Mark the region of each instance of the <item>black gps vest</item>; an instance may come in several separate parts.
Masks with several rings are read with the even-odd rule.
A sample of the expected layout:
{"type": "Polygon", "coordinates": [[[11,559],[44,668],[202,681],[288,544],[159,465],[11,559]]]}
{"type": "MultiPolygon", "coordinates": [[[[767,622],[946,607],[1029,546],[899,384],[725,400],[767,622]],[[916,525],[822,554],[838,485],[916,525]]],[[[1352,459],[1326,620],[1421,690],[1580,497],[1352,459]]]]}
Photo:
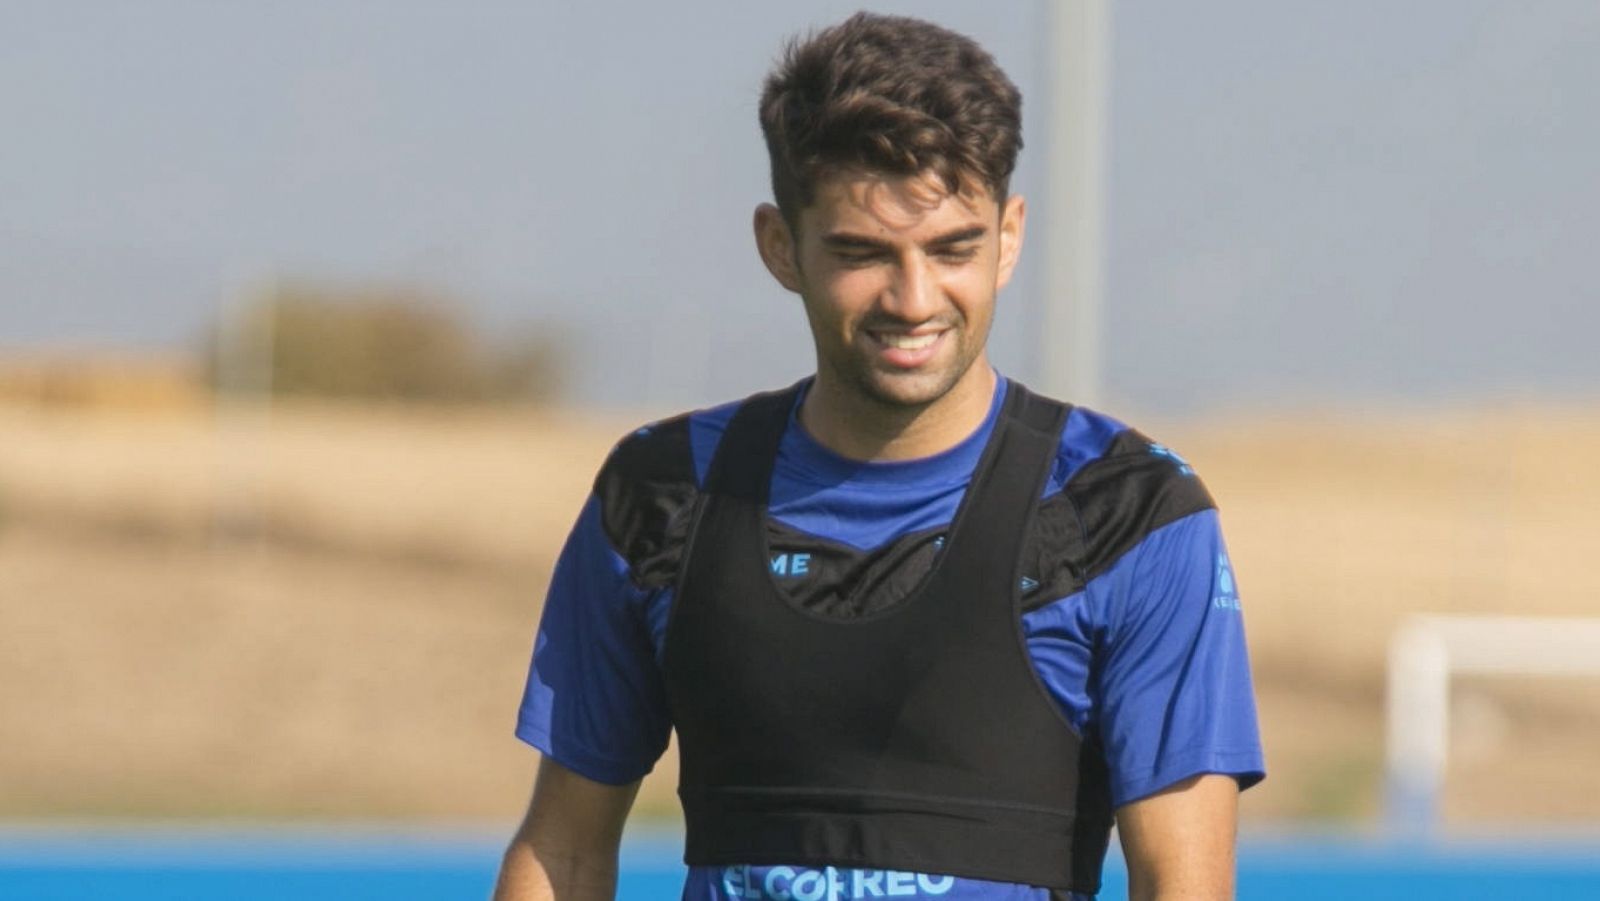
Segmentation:
{"type": "Polygon", "coordinates": [[[663,648],[666,689],[680,747],[680,793],[687,824],[685,861],[691,865],[780,864],[895,869],[1096,892],[1109,835],[1110,805],[1103,755],[1082,743],[1033,670],[1021,631],[1017,596],[1019,550],[1053,460],[1068,408],[1013,383],[933,569],[905,599],[876,613],[846,620],[821,617],[789,603],[771,579],[764,526],[772,468],[797,389],[755,396],[736,412],[713,457],[663,648]]]}

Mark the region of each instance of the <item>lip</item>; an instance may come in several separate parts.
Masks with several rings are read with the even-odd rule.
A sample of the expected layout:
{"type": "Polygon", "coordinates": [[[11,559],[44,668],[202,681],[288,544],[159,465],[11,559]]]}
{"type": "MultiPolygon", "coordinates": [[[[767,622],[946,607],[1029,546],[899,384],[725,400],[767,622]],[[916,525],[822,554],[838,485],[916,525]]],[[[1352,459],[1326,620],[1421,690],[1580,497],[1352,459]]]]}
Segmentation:
{"type": "Polygon", "coordinates": [[[923,366],[935,356],[946,341],[949,329],[942,329],[935,331],[917,331],[905,332],[868,330],[866,334],[877,357],[893,368],[910,370],[923,366]],[[883,339],[888,335],[899,337],[922,337],[933,334],[933,340],[925,346],[916,348],[906,348],[893,346],[883,339]]]}

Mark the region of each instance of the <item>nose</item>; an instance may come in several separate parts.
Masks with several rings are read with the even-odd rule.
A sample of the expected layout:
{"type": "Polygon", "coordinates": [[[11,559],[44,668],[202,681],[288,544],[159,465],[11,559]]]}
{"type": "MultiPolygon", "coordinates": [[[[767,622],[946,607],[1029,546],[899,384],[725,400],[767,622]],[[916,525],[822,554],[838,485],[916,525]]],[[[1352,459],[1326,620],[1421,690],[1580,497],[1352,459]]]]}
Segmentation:
{"type": "Polygon", "coordinates": [[[885,312],[909,323],[920,323],[933,317],[940,308],[939,285],[930,260],[921,252],[912,252],[898,265],[893,279],[884,292],[881,305],[885,312]]]}

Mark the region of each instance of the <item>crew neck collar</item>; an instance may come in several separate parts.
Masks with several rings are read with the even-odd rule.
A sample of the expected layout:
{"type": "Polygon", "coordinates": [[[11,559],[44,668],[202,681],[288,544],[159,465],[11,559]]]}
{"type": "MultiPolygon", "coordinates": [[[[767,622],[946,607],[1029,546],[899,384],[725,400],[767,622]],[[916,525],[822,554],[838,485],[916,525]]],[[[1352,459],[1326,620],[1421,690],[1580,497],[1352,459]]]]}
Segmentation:
{"type": "Polygon", "coordinates": [[[798,412],[812,385],[812,378],[803,382],[789,413],[788,424],[779,449],[776,466],[787,475],[822,485],[835,485],[846,482],[858,485],[875,485],[887,488],[903,488],[940,483],[962,483],[970,478],[981,457],[1003,404],[1009,381],[997,372],[990,407],[984,419],[972,433],[950,448],[929,456],[905,460],[881,461],[852,459],[829,449],[808,433],[798,419],[798,412]]]}

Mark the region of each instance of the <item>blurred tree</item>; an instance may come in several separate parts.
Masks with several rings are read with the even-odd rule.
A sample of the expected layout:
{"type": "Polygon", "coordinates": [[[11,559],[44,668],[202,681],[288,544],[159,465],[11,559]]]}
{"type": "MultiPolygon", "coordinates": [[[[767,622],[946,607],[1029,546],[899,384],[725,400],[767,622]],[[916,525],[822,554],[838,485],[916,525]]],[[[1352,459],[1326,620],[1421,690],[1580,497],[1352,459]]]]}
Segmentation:
{"type": "Polygon", "coordinates": [[[494,362],[489,385],[490,397],[539,403],[548,402],[560,397],[566,387],[564,378],[569,368],[568,349],[570,345],[559,329],[546,323],[515,330],[501,338],[490,352],[494,362]]]}
{"type": "Polygon", "coordinates": [[[278,286],[236,312],[235,316],[214,328],[206,340],[210,384],[221,390],[269,391],[274,395],[455,402],[508,401],[549,402],[560,392],[561,341],[551,328],[530,329],[490,344],[471,332],[447,302],[433,294],[407,287],[347,287],[295,283],[278,286]]]}

